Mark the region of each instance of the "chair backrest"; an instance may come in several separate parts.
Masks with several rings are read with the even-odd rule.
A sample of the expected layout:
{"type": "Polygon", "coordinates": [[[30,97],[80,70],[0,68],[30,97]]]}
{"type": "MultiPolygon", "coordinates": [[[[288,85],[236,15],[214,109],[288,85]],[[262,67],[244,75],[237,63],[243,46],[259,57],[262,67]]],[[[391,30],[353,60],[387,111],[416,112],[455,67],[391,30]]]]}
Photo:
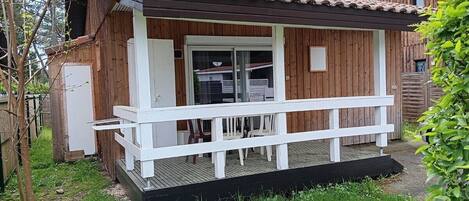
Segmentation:
{"type": "Polygon", "coordinates": [[[226,132],[224,132],[224,136],[236,136],[242,134],[244,129],[244,117],[226,117],[225,120],[226,132]],[[237,126],[239,125],[240,127],[237,126]]]}

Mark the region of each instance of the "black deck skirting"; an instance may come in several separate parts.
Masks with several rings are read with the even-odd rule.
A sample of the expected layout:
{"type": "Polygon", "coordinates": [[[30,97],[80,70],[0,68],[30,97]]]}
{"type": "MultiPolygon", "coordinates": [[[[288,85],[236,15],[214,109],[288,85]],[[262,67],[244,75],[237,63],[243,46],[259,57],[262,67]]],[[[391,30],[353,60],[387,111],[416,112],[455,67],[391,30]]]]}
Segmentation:
{"type": "Polygon", "coordinates": [[[231,200],[238,195],[250,195],[259,194],[267,192],[288,193],[294,190],[299,190],[320,184],[339,183],[345,181],[355,181],[360,180],[366,177],[376,178],[382,176],[387,176],[401,172],[403,170],[403,166],[389,156],[380,156],[371,158],[306,167],[271,172],[253,175],[232,178],[228,178],[207,182],[142,192],[138,186],[133,183],[131,179],[121,167],[117,164],[118,176],[118,180],[128,189],[129,195],[132,200],[183,201],[190,200],[231,200]]]}

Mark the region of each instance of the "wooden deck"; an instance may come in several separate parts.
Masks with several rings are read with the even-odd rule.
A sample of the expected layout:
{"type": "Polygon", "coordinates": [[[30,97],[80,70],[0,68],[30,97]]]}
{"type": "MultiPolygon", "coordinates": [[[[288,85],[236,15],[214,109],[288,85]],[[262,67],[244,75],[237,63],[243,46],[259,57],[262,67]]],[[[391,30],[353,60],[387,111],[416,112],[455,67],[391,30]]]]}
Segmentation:
{"type": "MultiPolygon", "coordinates": [[[[250,152],[244,166],[240,166],[237,150],[227,154],[226,165],[226,178],[221,180],[214,177],[214,169],[210,157],[197,158],[197,163],[186,162],[184,157],[174,158],[155,161],[155,176],[150,179],[151,188],[147,188],[147,183],[140,175],[140,162],[135,163],[135,170],[131,171],[125,171],[125,166],[123,161],[117,161],[117,169],[123,174],[118,174],[119,180],[130,189],[132,199],[141,200],[147,200],[149,195],[156,196],[161,200],[182,199],[181,195],[186,201],[187,197],[196,197],[189,189],[198,188],[197,192],[205,199],[210,196],[202,196],[205,189],[209,195],[218,194],[213,199],[229,196],[229,193],[218,190],[217,193],[210,192],[210,188],[215,188],[225,185],[234,186],[236,190],[235,194],[239,193],[244,194],[243,190],[237,185],[249,185],[254,183],[249,180],[254,178],[256,185],[252,186],[257,191],[261,188],[270,188],[271,185],[279,182],[288,184],[290,188],[298,184],[289,184],[288,180],[296,175],[302,178],[297,181],[303,186],[315,179],[325,176],[330,175],[330,178],[326,177],[324,181],[318,183],[328,183],[330,179],[337,181],[341,181],[351,179],[361,179],[358,177],[371,176],[378,176],[381,174],[390,174],[383,170],[388,169],[395,173],[400,168],[392,168],[392,164],[381,171],[377,164],[375,169],[371,169],[373,173],[362,171],[371,168],[352,163],[358,161],[366,159],[374,159],[379,158],[377,149],[373,151],[359,147],[343,147],[341,150],[341,163],[333,163],[329,162],[329,142],[302,142],[300,143],[294,143],[289,145],[289,162],[290,170],[276,171],[275,152],[271,162],[267,161],[266,156],[259,154],[259,148],[254,152],[250,152]],[[328,170],[335,171],[332,173],[316,170],[315,173],[307,173],[311,167],[318,167],[328,170]],[[345,161],[352,162],[348,164],[352,172],[340,170],[340,168],[347,168],[347,165],[338,165],[347,163],[345,161]],[[354,176],[354,168],[360,168],[360,172],[366,175],[354,176]],[[263,181],[270,180],[268,184],[259,181],[260,178],[256,179],[260,174],[264,177],[263,181]],[[337,169],[326,166],[331,164],[336,166],[337,169]],[[209,185],[204,189],[204,184],[209,185]],[[315,176],[314,174],[324,174],[315,176]],[[216,182],[226,182],[222,184],[216,182]],[[292,170],[297,173],[293,174],[292,170]]],[[[369,161],[370,165],[375,162],[369,161]]],[[[373,143],[369,146],[375,146],[373,143]]]]}

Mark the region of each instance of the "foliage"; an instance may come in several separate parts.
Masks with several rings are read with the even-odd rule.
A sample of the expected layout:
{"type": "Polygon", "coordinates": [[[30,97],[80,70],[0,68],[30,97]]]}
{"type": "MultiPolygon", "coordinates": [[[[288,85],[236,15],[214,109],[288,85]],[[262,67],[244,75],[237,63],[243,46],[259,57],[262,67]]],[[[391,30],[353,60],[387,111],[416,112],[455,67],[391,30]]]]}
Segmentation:
{"type": "Polygon", "coordinates": [[[439,2],[437,12],[427,10],[428,20],[420,24],[417,29],[428,41],[427,48],[434,61],[432,81],[442,88],[445,94],[434,107],[430,108],[420,119],[424,126],[419,129],[420,132],[428,132],[424,135],[429,137],[430,143],[419,148],[416,152],[424,155],[423,162],[426,166],[429,178],[435,177],[439,180],[438,184],[429,188],[428,200],[469,200],[469,74],[469,0],[448,0],[439,2]]]}
{"type": "Polygon", "coordinates": [[[26,88],[27,92],[27,93],[34,94],[47,94],[49,90],[49,85],[47,83],[33,82],[29,84],[28,84],[26,88]]]}
{"type": "MultiPolygon", "coordinates": [[[[47,94],[49,91],[49,87],[48,83],[34,82],[30,82],[26,87],[26,92],[29,94],[47,94]]],[[[7,93],[5,88],[0,82],[0,94],[5,94],[7,93]]],[[[16,95],[17,89],[17,85],[15,84],[12,85],[13,89],[13,91],[16,95]]]]}
{"type": "MultiPolygon", "coordinates": [[[[71,163],[62,163],[58,164],[53,161],[52,154],[52,135],[50,129],[44,129],[40,136],[33,144],[31,152],[32,168],[34,188],[34,192],[39,200],[116,200],[103,190],[112,183],[99,171],[99,165],[97,161],[93,160],[84,160],[71,163]],[[64,190],[64,194],[60,195],[54,191],[60,188],[64,190]]],[[[19,200],[19,195],[17,189],[16,177],[13,177],[8,184],[5,193],[0,194],[0,200],[19,200]]]]}
{"type": "Polygon", "coordinates": [[[419,135],[415,135],[415,134],[419,128],[418,125],[419,124],[408,122],[404,122],[403,127],[403,132],[402,140],[406,141],[410,141],[421,140],[421,136],[419,135]]]}
{"type": "MultiPolygon", "coordinates": [[[[277,195],[269,195],[253,198],[247,200],[258,201],[327,201],[336,200],[359,201],[373,201],[377,200],[386,201],[409,201],[413,200],[411,197],[396,195],[385,194],[382,190],[372,179],[367,179],[359,183],[348,183],[325,186],[319,186],[305,191],[293,192],[292,196],[288,197],[277,195]]],[[[238,200],[242,201],[247,199],[239,198],[238,200]]]]}

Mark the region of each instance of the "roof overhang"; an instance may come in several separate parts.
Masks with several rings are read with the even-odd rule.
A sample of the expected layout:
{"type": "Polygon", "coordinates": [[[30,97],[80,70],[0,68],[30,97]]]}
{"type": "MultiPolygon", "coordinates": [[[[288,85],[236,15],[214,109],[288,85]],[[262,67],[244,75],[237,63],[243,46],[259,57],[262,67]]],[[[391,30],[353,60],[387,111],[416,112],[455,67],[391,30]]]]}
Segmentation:
{"type": "Polygon", "coordinates": [[[294,1],[289,2],[272,0],[146,0],[142,3],[144,15],[148,17],[172,18],[229,21],[234,21],[277,24],[297,25],[369,29],[397,30],[410,31],[414,29],[411,25],[418,23],[427,18],[419,16],[418,12],[409,11],[404,4],[387,3],[391,8],[384,8],[381,6],[364,6],[358,7],[356,4],[345,7],[340,5],[301,3],[294,1]]]}

